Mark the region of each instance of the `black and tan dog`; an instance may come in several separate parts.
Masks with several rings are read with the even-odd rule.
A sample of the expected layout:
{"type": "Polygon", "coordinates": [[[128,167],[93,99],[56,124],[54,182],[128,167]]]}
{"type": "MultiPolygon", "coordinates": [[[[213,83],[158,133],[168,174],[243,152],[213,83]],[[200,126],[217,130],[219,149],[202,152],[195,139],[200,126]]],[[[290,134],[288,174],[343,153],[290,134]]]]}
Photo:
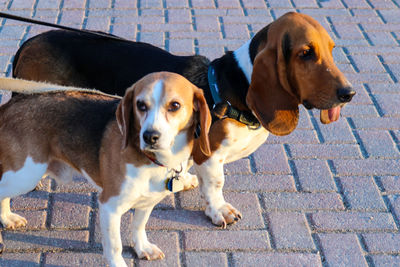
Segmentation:
{"type": "Polygon", "coordinates": [[[201,190],[206,202],[206,213],[214,224],[225,226],[241,218],[241,213],[225,201],[222,192],[224,181],[223,164],[247,156],[256,150],[266,139],[269,132],[276,135],[287,135],[294,130],[298,122],[299,111],[298,106],[302,103],[307,109],[316,108],[321,110],[321,122],[328,123],[338,120],[341,107],[352,99],[355,93],[350,84],[334,63],[332,53],[335,44],[322,26],[315,20],[309,16],[297,13],[287,13],[261,30],[250,40],[234,52],[230,52],[211,62],[203,56],[176,56],[149,44],[101,37],[88,33],[78,33],[66,31],[50,31],[39,35],[27,41],[16,54],[13,66],[13,77],[91,88],[96,88],[108,93],[123,95],[128,85],[149,73],[162,70],[179,73],[203,90],[209,106],[212,107],[215,102],[224,103],[218,113],[219,119],[214,121],[210,130],[211,156],[205,156],[195,145],[193,157],[196,173],[201,180],[201,190]]]}

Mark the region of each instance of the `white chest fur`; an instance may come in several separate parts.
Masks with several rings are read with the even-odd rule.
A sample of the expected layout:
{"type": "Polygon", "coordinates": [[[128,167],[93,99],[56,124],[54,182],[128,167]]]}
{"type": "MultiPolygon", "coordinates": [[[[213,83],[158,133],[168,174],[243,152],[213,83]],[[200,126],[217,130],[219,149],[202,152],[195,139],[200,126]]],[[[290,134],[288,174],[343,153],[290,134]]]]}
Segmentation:
{"type": "Polygon", "coordinates": [[[126,210],[132,207],[135,208],[147,208],[155,205],[171,192],[165,189],[165,182],[169,173],[166,167],[155,166],[153,163],[150,166],[137,168],[131,164],[126,164],[126,171],[125,180],[121,186],[120,193],[118,196],[111,197],[108,202],[113,204],[114,202],[115,208],[126,210]]]}
{"type": "Polygon", "coordinates": [[[234,123],[230,123],[227,130],[228,134],[226,138],[222,143],[220,148],[215,152],[225,159],[224,162],[227,163],[232,162],[249,155],[265,142],[269,134],[269,133],[265,128],[261,127],[256,130],[251,130],[246,127],[239,127],[234,123]]]}

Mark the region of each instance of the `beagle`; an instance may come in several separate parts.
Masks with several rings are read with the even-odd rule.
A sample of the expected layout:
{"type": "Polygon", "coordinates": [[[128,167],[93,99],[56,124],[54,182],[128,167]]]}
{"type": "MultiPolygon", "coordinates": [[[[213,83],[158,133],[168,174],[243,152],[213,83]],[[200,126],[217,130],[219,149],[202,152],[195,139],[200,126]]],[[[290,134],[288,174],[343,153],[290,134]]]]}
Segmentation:
{"type": "Polygon", "coordinates": [[[208,132],[211,122],[211,116],[202,91],[178,74],[163,72],[147,75],[127,89],[123,98],[108,95],[96,91],[61,87],[48,84],[5,78],[0,78],[0,88],[20,93],[0,108],[0,220],[4,227],[13,229],[26,224],[26,219],[10,211],[10,198],[23,194],[33,189],[43,175],[47,174],[60,180],[69,180],[75,172],[82,174],[95,184],[99,189],[99,211],[104,255],[110,266],[126,266],[122,254],[120,231],[121,216],[131,208],[135,208],[133,223],[133,244],[138,257],[150,260],[163,258],[164,254],[158,247],[147,240],[145,229],[145,225],[154,206],[172,191],[190,188],[192,181],[178,174],[190,158],[194,141],[194,133],[198,120],[201,128],[200,136],[197,140],[204,154],[210,154],[208,132]]]}
{"type": "Polygon", "coordinates": [[[176,56],[149,44],[124,40],[109,39],[86,33],[78,33],[67,31],[50,31],[39,35],[25,42],[16,54],[13,64],[13,73],[15,77],[39,81],[49,81],[61,84],[97,88],[107,93],[123,95],[126,87],[130,83],[153,71],[164,70],[181,74],[203,90],[209,107],[217,106],[213,112],[215,116],[209,134],[212,155],[205,155],[196,144],[193,152],[194,168],[201,181],[201,192],[206,201],[206,213],[214,224],[225,226],[240,219],[240,212],[224,200],[222,189],[224,182],[223,165],[249,155],[264,143],[269,133],[280,136],[290,134],[297,127],[299,112],[298,106],[302,104],[308,109],[316,108],[321,110],[320,120],[326,124],[339,120],[341,108],[356,95],[350,83],[334,63],[332,53],[335,44],[326,31],[317,21],[307,15],[290,12],[263,28],[250,40],[238,49],[212,61],[202,56],[176,56]]]}

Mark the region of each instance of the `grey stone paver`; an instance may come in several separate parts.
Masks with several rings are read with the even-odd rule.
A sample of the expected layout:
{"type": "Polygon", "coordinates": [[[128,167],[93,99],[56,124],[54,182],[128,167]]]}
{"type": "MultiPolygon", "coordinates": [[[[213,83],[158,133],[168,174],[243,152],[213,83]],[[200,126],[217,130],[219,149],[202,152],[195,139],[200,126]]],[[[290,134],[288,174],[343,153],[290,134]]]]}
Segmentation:
{"type": "MultiPolygon", "coordinates": [[[[1,11],[80,28],[106,31],[129,39],[150,43],[180,55],[201,54],[213,59],[222,55],[224,51],[237,49],[264,26],[288,11],[297,11],[313,16],[326,28],[336,43],[333,54],[338,66],[354,85],[358,95],[342,111],[342,119],[330,125],[322,125],[319,121],[319,112],[300,109],[299,127],[290,135],[283,137],[270,136],[265,144],[251,156],[225,166],[226,182],[224,187],[226,199],[242,211],[244,217],[239,223],[224,230],[214,227],[204,214],[204,203],[197,189],[177,194],[162,201],[153,212],[148,224],[149,239],[159,245],[166,255],[164,261],[148,262],[138,260],[130,248],[132,210],[123,216],[121,229],[126,262],[131,266],[368,266],[400,266],[399,235],[400,213],[400,1],[394,0],[136,0],[2,0],[0,4],[1,11]]],[[[0,266],[105,266],[101,253],[96,190],[79,177],[71,184],[57,185],[51,179],[44,179],[38,190],[12,200],[12,209],[28,218],[28,228],[13,231],[2,230],[7,250],[0,256],[0,266]]],[[[11,76],[11,62],[19,46],[29,38],[50,28],[0,19],[0,70],[3,76],[11,76]]]]}

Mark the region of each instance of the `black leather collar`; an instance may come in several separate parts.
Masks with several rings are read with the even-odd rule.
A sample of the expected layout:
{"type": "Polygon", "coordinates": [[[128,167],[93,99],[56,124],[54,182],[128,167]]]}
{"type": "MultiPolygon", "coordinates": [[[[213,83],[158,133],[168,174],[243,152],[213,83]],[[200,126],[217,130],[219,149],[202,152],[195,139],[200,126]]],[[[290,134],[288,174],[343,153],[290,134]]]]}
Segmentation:
{"type": "Polygon", "coordinates": [[[209,86],[214,103],[212,111],[212,114],[219,119],[229,118],[234,119],[243,124],[247,125],[249,129],[254,130],[260,128],[261,124],[254,115],[249,112],[240,110],[231,105],[228,101],[223,101],[220,96],[216,76],[216,72],[211,63],[208,69],[208,80],[209,86]]]}

